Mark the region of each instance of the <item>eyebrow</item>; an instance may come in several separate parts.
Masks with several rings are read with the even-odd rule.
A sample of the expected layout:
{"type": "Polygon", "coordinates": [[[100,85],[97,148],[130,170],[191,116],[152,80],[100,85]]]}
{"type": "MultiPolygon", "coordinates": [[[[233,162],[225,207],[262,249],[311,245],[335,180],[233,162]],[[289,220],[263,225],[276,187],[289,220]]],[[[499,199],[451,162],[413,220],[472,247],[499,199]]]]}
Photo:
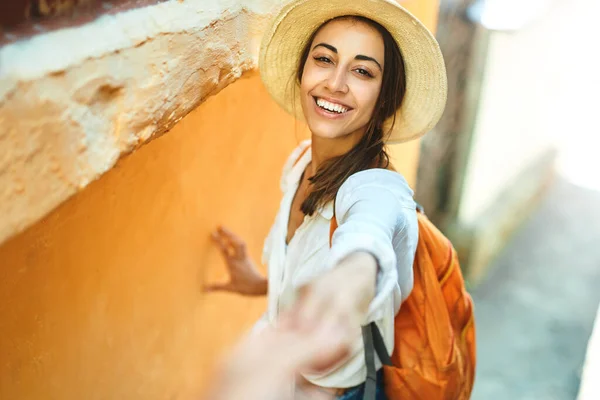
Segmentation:
{"type": "MultiPolygon", "coordinates": [[[[383,70],[381,64],[375,59],[371,57],[364,55],[360,55],[360,54],[355,56],[355,60],[370,61],[376,63],[380,70],[381,71],[383,70]]],[[[316,45],[315,45],[312,50],[316,49],[318,47],[324,47],[337,54],[338,53],[337,49],[333,46],[326,43],[320,43],[316,45]]]]}

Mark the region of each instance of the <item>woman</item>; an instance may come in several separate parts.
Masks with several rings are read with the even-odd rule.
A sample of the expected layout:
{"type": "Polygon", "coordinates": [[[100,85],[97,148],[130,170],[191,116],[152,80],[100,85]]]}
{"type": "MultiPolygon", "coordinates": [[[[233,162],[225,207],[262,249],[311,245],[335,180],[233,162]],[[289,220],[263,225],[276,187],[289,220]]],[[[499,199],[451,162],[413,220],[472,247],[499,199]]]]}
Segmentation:
{"type": "MultiPolygon", "coordinates": [[[[418,232],[413,193],[404,178],[392,168],[385,147],[386,142],[401,142],[419,137],[433,127],[441,115],[446,99],[446,81],[444,63],[436,40],[418,20],[391,0],[338,0],[323,2],[316,0],[295,0],[283,7],[263,38],[259,63],[262,79],[274,100],[289,112],[307,123],[312,137],[293,151],[284,168],[281,182],[283,197],[275,222],[265,242],[263,261],[269,268],[268,278],[262,277],[246,253],[243,240],[222,227],[213,236],[221,248],[230,272],[230,283],[211,286],[212,290],[227,290],[248,295],[268,295],[268,309],[261,322],[276,325],[280,313],[292,310],[297,329],[309,329],[326,324],[334,324],[352,340],[349,355],[328,370],[307,370],[301,375],[312,385],[345,400],[361,398],[366,375],[361,327],[374,321],[382,334],[388,351],[392,352],[394,344],[394,317],[413,287],[412,267],[418,236],[418,232]],[[337,225],[330,242],[329,230],[337,225]]],[[[378,375],[378,399],[384,399],[382,376],[378,375]]]]}

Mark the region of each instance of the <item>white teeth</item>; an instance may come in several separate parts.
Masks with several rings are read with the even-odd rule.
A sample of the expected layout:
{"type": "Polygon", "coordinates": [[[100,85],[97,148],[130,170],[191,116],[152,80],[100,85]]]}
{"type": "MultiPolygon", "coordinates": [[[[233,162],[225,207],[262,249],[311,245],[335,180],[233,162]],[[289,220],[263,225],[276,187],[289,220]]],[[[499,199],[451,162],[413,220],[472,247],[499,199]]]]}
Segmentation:
{"type": "Polygon", "coordinates": [[[320,107],[332,112],[343,113],[347,111],[348,111],[348,109],[338,104],[331,103],[325,100],[319,98],[318,100],[317,98],[317,105],[320,107]]]}

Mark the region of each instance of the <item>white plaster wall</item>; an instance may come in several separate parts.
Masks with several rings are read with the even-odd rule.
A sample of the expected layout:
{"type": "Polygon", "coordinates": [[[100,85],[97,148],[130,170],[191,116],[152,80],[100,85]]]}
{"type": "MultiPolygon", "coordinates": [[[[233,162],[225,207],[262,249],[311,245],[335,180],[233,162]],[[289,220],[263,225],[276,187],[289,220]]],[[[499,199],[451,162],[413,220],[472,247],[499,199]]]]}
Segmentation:
{"type": "Polygon", "coordinates": [[[491,36],[482,93],[466,175],[459,215],[461,222],[471,224],[493,203],[501,192],[529,165],[539,156],[556,144],[556,139],[564,133],[563,105],[570,100],[564,96],[565,91],[564,60],[561,60],[561,47],[564,43],[561,26],[561,8],[555,3],[552,8],[532,25],[523,30],[512,33],[494,32],[491,36]]]}
{"type": "Polygon", "coordinates": [[[47,33],[0,48],[0,216],[0,243],[38,220],[66,199],[111,168],[120,157],[167,130],[207,97],[216,93],[256,66],[257,52],[264,26],[277,9],[279,0],[173,0],[152,6],[128,11],[115,15],[105,15],[88,24],[47,33]]]}

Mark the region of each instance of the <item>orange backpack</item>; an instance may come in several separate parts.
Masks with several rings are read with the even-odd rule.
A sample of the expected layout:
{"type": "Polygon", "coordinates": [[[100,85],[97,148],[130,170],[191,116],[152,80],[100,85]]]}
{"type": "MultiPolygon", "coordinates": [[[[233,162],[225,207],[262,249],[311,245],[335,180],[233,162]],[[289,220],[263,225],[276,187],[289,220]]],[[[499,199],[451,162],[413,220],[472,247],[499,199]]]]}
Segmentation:
{"type": "MultiPolygon", "coordinates": [[[[475,339],[475,330],[472,299],[466,291],[456,252],[449,240],[435,227],[419,209],[418,216],[419,238],[414,263],[414,286],[412,292],[403,303],[395,319],[395,344],[393,354],[389,357],[381,335],[375,324],[363,328],[367,369],[364,400],[375,400],[376,380],[374,353],[378,355],[383,365],[385,392],[389,400],[469,400],[473,385],[476,360],[475,339]]],[[[330,225],[330,242],[337,225],[335,214],[330,225]]]]}

